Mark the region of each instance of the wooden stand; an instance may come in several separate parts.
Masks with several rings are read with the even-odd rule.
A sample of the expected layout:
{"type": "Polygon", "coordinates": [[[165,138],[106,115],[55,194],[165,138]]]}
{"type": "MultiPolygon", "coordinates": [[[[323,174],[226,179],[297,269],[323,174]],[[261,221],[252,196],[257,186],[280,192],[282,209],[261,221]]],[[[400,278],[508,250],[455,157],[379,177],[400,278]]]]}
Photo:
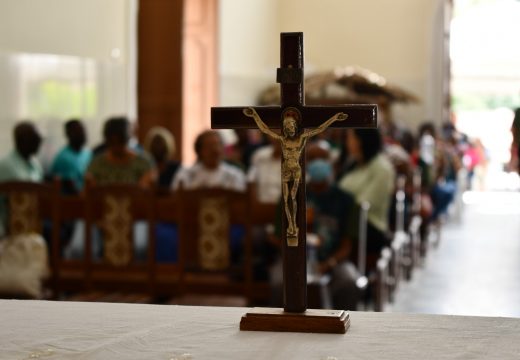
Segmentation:
{"type": "Polygon", "coordinates": [[[345,334],[350,325],[350,320],[349,313],[343,310],[308,310],[303,313],[290,313],[278,308],[254,308],[242,317],[240,324],[240,330],[245,331],[268,331],[291,332],[318,333],[330,333],[345,334]]]}

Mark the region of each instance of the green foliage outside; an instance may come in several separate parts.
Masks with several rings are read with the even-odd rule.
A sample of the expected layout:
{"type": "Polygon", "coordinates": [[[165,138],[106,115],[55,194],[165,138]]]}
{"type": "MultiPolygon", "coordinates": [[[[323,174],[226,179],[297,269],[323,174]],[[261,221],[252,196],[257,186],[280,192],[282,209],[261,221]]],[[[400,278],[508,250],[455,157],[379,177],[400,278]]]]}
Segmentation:
{"type": "Polygon", "coordinates": [[[513,109],[520,106],[518,96],[514,95],[490,94],[478,94],[466,93],[464,94],[454,94],[452,97],[452,107],[454,111],[468,111],[487,110],[491,110],[504,107],[513,109]]]}
{"type": "Polygon", "coordinates": [[[81,86],[76,83],[52,80],[29,84],[28,99],[28,115],[33,118],[48,117],[59,117],[63,118],[76,117],[85,117],[94,116],[97,112],[98,101],[96,89],[94,85],[81,86]]]}

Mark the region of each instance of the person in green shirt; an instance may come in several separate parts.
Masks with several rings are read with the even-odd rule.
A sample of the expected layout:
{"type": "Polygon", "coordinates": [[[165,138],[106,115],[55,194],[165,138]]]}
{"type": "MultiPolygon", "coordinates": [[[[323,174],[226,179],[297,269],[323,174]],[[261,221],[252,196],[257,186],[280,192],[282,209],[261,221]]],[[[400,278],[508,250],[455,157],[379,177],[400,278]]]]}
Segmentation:
{"type": "Polygon", "coordinates": [[[42,137],[34,124],[27,121],[25,121],[18,124],[14,129],[13,133],[15,148],[5,157],[0,162],[0,182],[15,180],[39,182],[43,181],[43,172],[42,167],[39,162],[35,157],[39,150],[42,141],[42,137]]]}
{"type": "Polygon", "coordinates": [[[136,152],[129,148],[128,143],[130,139],[130,123],[126,117],[115,117],[107,120],[105,128],[106,146],[106,150],[100,154],[94,157],[87,169],[85,179],[93,185],[120,184],[133,184],[138,185],[144,188],[150,188],[155,182],[155,169],[152,160],[147,156],[136,152]]]}
{"type": "MultiPolygon", "coordinates": [[[[348,165],[346,173],[340,178],[338,185],[340,189],[352,195],[359,206],[366,201],[371,205],[368,212],[367,235],[367,254],[374,260],[378,257],[382,248],[389,245],[389,213],[395,185],[395,171],[392,164],[383,151],[383,141],[378,129],[348,129],[346,143],[351,161],[348,165]]],[[[374,269],[376,261],[370,261],[368,265],[369,271],[374,269]]]]}

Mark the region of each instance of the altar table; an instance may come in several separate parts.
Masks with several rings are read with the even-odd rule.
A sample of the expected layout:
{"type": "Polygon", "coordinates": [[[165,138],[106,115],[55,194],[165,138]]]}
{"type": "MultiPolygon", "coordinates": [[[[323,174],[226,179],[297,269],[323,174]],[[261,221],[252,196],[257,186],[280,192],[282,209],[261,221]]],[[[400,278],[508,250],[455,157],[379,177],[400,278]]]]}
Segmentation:
{"type": "Polygon", "coordinates": [[[0,359],[40,359],[44,360],[71,359],[201,360],[206,359],[313,359],[321,360],[350,359],[520,359],[520,319],[383,313],[351,312],[351,325],[346,335],[252,332],[239,332],[239,320],[248,308],[199,307],[156,305],[0,300],[0,359]]]}

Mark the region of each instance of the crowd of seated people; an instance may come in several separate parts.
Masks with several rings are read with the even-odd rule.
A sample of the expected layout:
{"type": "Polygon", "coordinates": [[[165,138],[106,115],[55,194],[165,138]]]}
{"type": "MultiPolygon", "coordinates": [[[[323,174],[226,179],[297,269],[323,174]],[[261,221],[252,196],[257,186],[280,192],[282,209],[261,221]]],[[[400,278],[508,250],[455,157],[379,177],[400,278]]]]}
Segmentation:
{"type": "MultiPolygon", "coordinates": [[[[456,193],[456,178],[467,145],[453,127],[445,126],[439,137],[433,124],[424,123],[416,136],[408,129],[398,129],[386,134],[366,129],[330,130],[310,143],[307,150],[307,191],[309,232],[317,235],[317,273],[332,275],[329,289],[334,306],[340,308],[352,308],[352,267],[356,262],[359,206],[364,202],[369,202],[367,230],[367,258],[376,259],[382,248],[389,244],[393,227],[391,217],[392,202],[397,174],[404,174],[410,178],[415,171],[421,170],[424,223],[436,222],[446,212],[456,193]]],[[[132,138],[132,124],[124,117],[114,117],[107,120],[103,129],[103,143],[91,151],[87,147],[87,134],[81,121],[76,118],[65,123],[64,130],[67,143],[56,156],[47,172],[47,178],[59,179],[63,195],[78,195],[85,191],[85,187],[116,183],[127,184],[158,190],[159,194],[175,193],[181,189],[220,188],[242,192],[246,191],[248,184],[253,185],[256,201],[281,207],[281,148],[279,143],[266,140],[255,130],[242,131],[236,144],[226,147],[218,131],[207,130],[198,135],[193,145],[198,159],[194,164],[182,164],[175,160],[175,138],[167,129],[158,127],[151,129],[145,138],[142,148],[132,138]]],[[[0,182],[11,180],[44,182],[44,172],[35,157],[43,140],[36,126],[29,122],[21,122],[14,130],[15,149],[0,161],[0,182]]],[[[280,226],[273,212],[272,224],[259,233],[256,246],[261,266],[267,268],[274,288],[280,284],[280,226]]],[[[158,258],[162,248],[172,248],[165,243],[172,241],[178,242],[176,229],[163,224],[157,224],[158,258]]],[[[375,261],[369,262],[367,272],[374,271],[375,261]]],[[[175,257],[162,257],[166,261],[177,261],[175,257]]],[[[5,220],[5,208],[0,208],[0,213],[5,220]]]]}

